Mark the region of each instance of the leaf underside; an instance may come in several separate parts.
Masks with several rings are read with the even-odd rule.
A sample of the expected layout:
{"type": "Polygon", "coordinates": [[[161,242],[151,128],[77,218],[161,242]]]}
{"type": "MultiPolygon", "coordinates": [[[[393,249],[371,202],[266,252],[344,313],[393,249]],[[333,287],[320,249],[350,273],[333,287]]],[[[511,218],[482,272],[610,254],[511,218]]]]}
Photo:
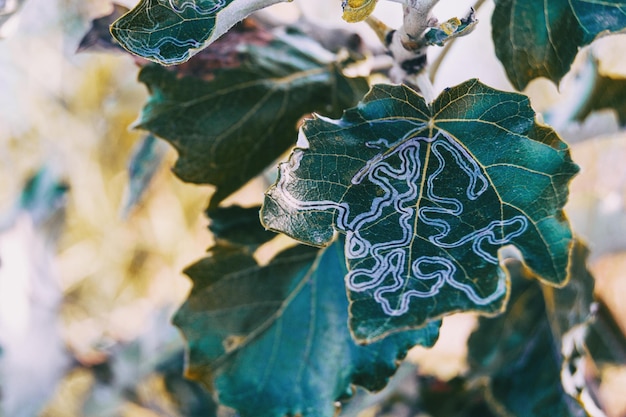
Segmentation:
{"type": "Polygon", "coordinates": [[[308,141],[308,149],[296,148],[287,163],[281,164],[278,181],[267,193],[262,212],[262,220],[267,227],[316,246],[327,246],[338,232],[346,236],[345,250],[348,269],[346,280],[350,301],[350,327],[358,341],[371,342],[393,332],[424,325],[431,320],[456,311],[474,311],[493,315],[503,309],[507,292],[507,277],[498,260],[498,249],[511,243],[520,250],[528,266],[546,283],[559,286],[565,283],[572,234],[561,210],[567,198],[569,182],[579,168],[571,161],[568,148],[551,129],[535,123],[535,115],[524,95],[497,91],[473,79],[445,91],[430,105],[406,86],[376,85],[356,108],[348,110],[339,121],[319,117],[304,124],[300,135],[308,141]]]}
{"type": "Polygon", "coordinates": [[[220,403],[237,409],[242,417],[280,417],[291,415],[333,417],[335,400],[350,394],[350,384],[357,384],[373,390],[382,389],[409,348],[416,344],[432,346],[438,335],[439,322],[433,322],[422,329],[394,335],[380,342],[365,346],[356,345],[347,328],[348,304],[344,284],[345,263],[341,244],[337,243],[321,251],[312,247],[300,246],[281,252],[267,266],[261,267],[241,248],[214,247],[208,257],[191,266],[186,272],[193,279],[194,286],[188,299],[175,316],[174,323],[183,331],[188,343],[188,376],[199,380],[216,390],[220,403]]]}
{"type": "Polygon", "coordinates": [[[512,84],[519,90],[524,89],[531,80],[540,77],[545,77],[558,84],[563,76],[568,72],[579,48],[591,43],[598,35],[623,31],[626,26],[626,2],[618,0],[551,0],[547,2],[543,0],[496,0],[496,5],[492,18],[492,34],[495,44],[496,54],[502,63],[512,84]]]}
{"type": "Polygon", "coordinates": [[[211,200],[211,208],[260,173],[292,145],[298,121],[305,114],[315,111],[338,116],[344,108],[354,105],[367,89],[367,81],[362,78],[346,78],[331,58],[335,57],[309,38],[297,33],[277,35],[243,27],[238,31],[233,31],[182,66],[170,70],[157,65],[148,65],[142,69],[139,78],[148,88],[151,93],[136,127],[149,131],[171,143],[180,154],[173,171],[183,180],[188,182],[213,185],[217,188],[211,200]]]}

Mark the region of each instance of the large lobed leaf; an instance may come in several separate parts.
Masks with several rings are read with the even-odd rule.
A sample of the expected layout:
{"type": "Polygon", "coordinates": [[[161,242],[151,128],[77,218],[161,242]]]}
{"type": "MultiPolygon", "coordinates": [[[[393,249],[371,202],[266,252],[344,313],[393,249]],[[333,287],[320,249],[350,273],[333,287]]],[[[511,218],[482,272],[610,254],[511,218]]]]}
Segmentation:
{"type": "Polygon", "coordinates": [[[445,91],[431,105],[407,86],[376,85],[357,108],[348,110],[339,121],[318,117],[305,123],[301,132],[301,142],[309,147],[295,149],[287,163],[281,164],[278,181],[267,193],[261,217],[267,227],[316,246],[329,245],[337,231],[346,235],[345,252],[349,270],[346,280],[350,298],[351,328],[356,338],[363,341],[375,340],[392,332],[423,325],[431,320],[456,311],[476,311],[489,315],[503,310],[507,291],[507,276],[499,264],[497,252],[504,245],[513,244],[521,251],[527,264],[544,282],[559,286],[566,282],[571,236],[569,225],[561,210],[567,198],[567,185],[579,168],[571,161],[568,148],[550,128],[536,124],[527,98],[520,94],[497,91],[473,79],[445,91]]]}
{"type": "Polygon", "coordinates": [[[201,381],[216,390],[220,403],[236,408],[242,417],[279,417],[290,415],[333,417],[335,400],[350,394],[350,384],[355,383],[370,389],[382,389],[396,368],[398,360],[415,344],[432,345],[437,339],[439,323],[434,321],[422,329],[394,335],[380,342],[366,346],[355,345],[347,328],[348,304],[343,279],[345,271],[344,255],[340,244],[335,244],[322,251],[307,246],[299,246],[280,253],[267,266],[261,267],[244,249],[231,246],[213,248],[208,257],[191,266],[186,272],[193,279],[194,286],[188,299],[175,316],[174,322],[183,332],[188,342],[188,376],[201,381]]]}
{"type": "Polygon", "coordinates": [[[233,26],[253,12],[285,0],[141,0],[134,8],[114,22],[111,28],[112,36],[129,52],[158,63],[166,65],[178,64],[184,62],[217,39],[233,26]]]}
{"type": "Polygon", "coordinates": [[[609,32],[623,31],[626,26],[626,1],[619,0],[496,0],[496,5],[492,18],[492,33],[497,55],[506,70],[509,79],[518,90],[523,90],[532,79],[545,76],[557,84],[569,70],[579,48],[589,44],[599,35],[609,32]]]}
{"type": "Polygon", "coordinates": [[[244,27],[241,33],[233,31],[184,66],[172,71],[157,65],[150,65],[143,68],[139,76],[140,81],[146,84],[151,94],[136,127],[148,130],[171,143],[180,155],[173,171],[184,181],[215,185],[217,189],[211,200],[212,207],[257,175],[289,148],[292,144],[298,120],[305,114],[316,111],[337,115],[345,108],[355,104],[368,88],[364,78],[347,78],[333,61],[334,56],[309,38],[297,33],[279,35],[260,33],[255,27],[249,30],[244,27]],[[241,55],[240,50],[245,47],[246,54],[241,55]]]}

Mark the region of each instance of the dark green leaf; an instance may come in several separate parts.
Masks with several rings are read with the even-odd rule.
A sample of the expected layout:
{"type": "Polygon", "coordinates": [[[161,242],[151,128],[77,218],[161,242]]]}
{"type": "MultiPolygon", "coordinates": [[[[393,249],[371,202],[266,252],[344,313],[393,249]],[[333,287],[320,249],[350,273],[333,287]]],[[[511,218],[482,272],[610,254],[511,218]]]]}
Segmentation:
{"type": "Polygon", "coordinates": [[[228,207],[218,207],[215,209],[206,211],[210,220],[209,229],[213,234],[216,241],[223,245],[235,245],[246,246],[254,248],[267,242],[276,236],[276,234],[266,230],[260,223],[259,216],[260,206],[245,208],[238,206],[232,206],[228,207]]]}
{"type": "Polygon", "coordinates": [[[364,341],[374,340],[391,332],[423,325],[430,320],[452,312],[470,310],[491,314],[502,311],[506,296],[506,275],[498,263],[497,252],[503,245],[512,244],[520,249],[528,265],[547,283],[561,285],[566,282],[571,232],[561,209],[567,198],[567,185],[578,169],[571,161],[567,147],[551,129],[536,124],[527,98],[519,94],[497,91],[473,79],[446,91],[429,106],[412,90],[404,86],[376,85],[357,107],[346,112],[340,121],[318,118],[304,123],[301,139],[310,147],[295,149],[288,163],[281,164],[278,182],[268,191],[262,211],[262,219],[266,226],[313,245],[326,246],[337,232],[347,235],[346,250],[349,273],[346,279],[351,303],[351,326],[357,338],[364,341]]]}
{"type": "Polygon", "coordinates": [[[285,0],[141,0],[138,5],[111,25],[111,33],[118,42],[129,51],[144,58],[166,65],[176,64],[184,62],[214,41],[234,25],[254,11],[285,0]]]}
{"type": "Polygon", "coordinates": [[[468,345],[470,366],[474,374],[489,377],[486,388],[490,393],[487,397],[492,399],[491,406],[500,415],[513,415],[519,417],[555,417],[586,416],[585,412],[572,397],[568,396],[562,386],[560,376],[563,359],[560,352],[561,344],[560,338],[551,332],[551,318],[543,300],[541,286],[520,262],[515,261],[508,264],[512,282],[511,297],[505,314],[496,318],[479,318],[479,328],[470,336],[468,345]]]}
{"type": "Polygon", "coordinates": [[[174,318],[174,322],[183,332],[189,345],[188,375],[214,388],[221,403],[237,409],[243,417],[282,417],[286,415],[319,416],[334,416],[334,401],[349,394],[352,382],[370,389],[381,389],[395,371],[398,359],[402,358],[410,347],[416,344],[431,346],[437,338],[439,323],[434,321],[421,330],[405,332],[367,346],[356,345],[347,329],[348,305],[343,278],[345,274],[344,256],[339,243],[323,251],[302,245],[280,253],[266,267],[261,267],[241,249],[214,248],[210,255],[185,271],[195,282],[191,294],[174,318]]]}
{"type": "Polygon", "coordinates": [[[594,362],[600,367],[604,365],[615,365],[626,366],[626,336],[616,322],[611,312],[605,304],[601,302],[597,302],[597,306],[592,318],[589,323],[587,333],[585,339],[585,344],[594,362]]]}
{"type": "Polygon", "coordinates": [[[597,62],[593,61],[594,77],[589,88],[589,92],[584,98],[584,103],[578,110],[574,116],[575,120],[583,121],[591,112],[606,109],[612,109],[616,112],[621,125],[626,125],[626,77],[613,76],[600,73],[597,62]]]}
{"type": "MultiPolygon", "coordinates": [[[[229,58],[230,68],[196,68],[194,62],[204,63],[202,54],[196,57],[177,73],[155,65],[143,67],[139,79],[149,87],[151,95],[138,123],[139,128],[146,129],[169,141],[179,151],[179,158],[173,170],[184,181],[216,185],[217,190],[211,201],[211,207],[215,207],[218,203],[262,171],[292,145],[298,120],[305,114],[315,111],[337,115],[345,108],[355,104],[368,88],[364,78],[347,79],[332,61],[334,56],[309,39],[299,34],[284,35],[267,43],[267,34],[255,37],[255,45],[249,44],[245,56],[238,54],[229,58]],[[203,76],[188,76],[189,72],[203,76]]],[[[212,47],[207,49],[207,66],[213,65],[212,47]]],[[[228,51],[234,51],[238,44],[233,44],[228,51]]],[[[223,44],[215,43],[216,48],[223,44]]],[[[222,56],[226,51],[219,50],[222,56]]]]}
{"type": "Polygon", "coordinates": [[[532,79],[545,76],[557,84],[569,70],[579,48],[592,42],[597,36],[607,32],[621,32],[626,26],[626,2],[619,0],[496,0],[496,5],[492,18],[492,33],[497,55],[506,70],[509,79],[518,90],[523,90],[532,79]]]}

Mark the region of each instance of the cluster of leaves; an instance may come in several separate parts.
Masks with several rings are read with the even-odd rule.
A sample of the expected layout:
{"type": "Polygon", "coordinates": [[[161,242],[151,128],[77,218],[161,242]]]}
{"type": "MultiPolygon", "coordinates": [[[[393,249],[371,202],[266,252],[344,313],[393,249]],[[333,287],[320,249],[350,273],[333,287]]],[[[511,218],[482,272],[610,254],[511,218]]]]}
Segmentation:
{"type": "MultiPolygon", "coordinates": [[[[570,180],[578,172],[566,145],[552,128],[539,124],[526,96],[494,89],[473,79],[449,88],[431,102],[407,86],[369,85],[366,77],[349,78],[344,71],[353,60],[295,29],[277,30],[249,19],[231,28],[251,12],[275,4],[276,0],[143,0],[111,25],[112,36],[127,50],[157,64],[143,64],[138,78],[151,93],[136,126],[170,142],[180,154],[173,171],[184,181],[215,186],[207,213],[217,242],[206,258],[186,269],[195,287],[173,320],[188,339],[188,375],[216,391],[220,402],[237,409],[242,416],[333,415],[336,401],[350,395],[352,383],[374,391],[383,388],[410,346],[435,344],[441,317],[464,310],[499,318],[484,318],[469,342],[474,375],[489,376],[480,392],[491,413],[501,415],[584,415],[583,409],[561,388],[562,340],[588,319],[591,293],[583,248],[577,247],[563,210],[570,180]],[[297,147],[280,167],[278,179],[268,191],[262,208],[220,208],[220,202],[266,169],[294,145],[297,129],[303,117],[297,147]],[[259,265],[253,255],[275,235],[264,231],[257,219],[259,209],[264,227],[306,243],[277,253],[267,265],[259,265]],[[500,262],[501,247],[514,244],[525,261],[500,262]],[[563,290],[551,289],[566,285],[571,274],[575,281],[563,290]]],[[[520,90],[540,75],[558,82],[569,69],[579,49],[601,35],[626,28],[624,4],[618,1],[552,1],[547,9],[542,1],[498,0],[492,19],[495,48],[513,85],[520,90]]],[[[438,44],[471,31],[475,19],[453,19],[425,33],[424,44],[438,44]]],[[[361,21],[371,13],[377,1],[348,1],[344,2],[345,20],[361,21]]],[[[578,118],[599,106],[615,106],[616,97],[584,108],[578,118]]],[[[467,388],[467,381],[457,386],[459,395],[469,396],[467,388]]]]}

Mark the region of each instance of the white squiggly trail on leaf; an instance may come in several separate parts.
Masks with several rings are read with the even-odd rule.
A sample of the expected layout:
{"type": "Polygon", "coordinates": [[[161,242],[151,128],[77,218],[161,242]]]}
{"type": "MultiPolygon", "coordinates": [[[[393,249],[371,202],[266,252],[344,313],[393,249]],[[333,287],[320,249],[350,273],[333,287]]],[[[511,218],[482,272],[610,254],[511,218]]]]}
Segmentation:
{"type": "Polygon", "coordinates": [[[351,260],[372,259],[374,264],[367,268],[353,268],[346,277],[347,288],[356,292],[373,291],[374,298],[387,315],[399,316],[408,312],[411,298],[425,298],[435,296],[445,284],[462,291],[476,305],[486,305],[503,296],[506,290],[505,279],[500,279],[493,293],[486,296],[478,295],[473,286],[456,280],[458,268],[452,259],[441,256],[421,256],[411,262],[410,253],[415,233],[416,213],[419,221],[436,229],[437,233],[427,237],[432,244],[443,249],[453,249],[471,243],[472,251],[487,263],[498,264],[497,258],[483,247],[485,243],[497,246],[505,245],[526,231],[528,220],[523,216],[515,216],[509,219],[494,220],[485,226],[453,241],[447,239],[453,230],[445,216],[460,217],[464,211],[463,203],[459,199],[437,195],[435,183],[437,178],[447,167],[442,151],[446,151],[469,180],[464,196],[469,200],[477,200],[489,187],[489,182],[472,156],[452,138],[440,130],[432,138],[413,136],[424,129],[424,124],[415,123],[416,127],[408,132],[405,136],[392,142],[384,138],[364,144],[370,149],[385,149],[365,164],[352,178],[352,185],[359,185],[365,180],[381,188],[382,194],[373,199],[368,211],[351,216],[349,203],[326,200],[318,201],[303,201],[296,198],[288,191],[286,181],[299,167],[305,151],[300,149],[295,150],[288,164],[281,165],[281,176],[276,186],[287,204],[297,210],[336,211],[336,228],[346,234],[345,254],[351,260]],[[385,208],[392,208],[398,215],[398,222],[402,235],[395,240],[373,243],[361,235],[371,226],[380,221],[385,208]],[[424,196],[433,206],[422,206],[416,211],[422,167],[420,149],[423,143],[429,143],[431,153],[438,164],[437,168],[425,181],[424,196]],[[424,284],[425,291],[407,288],[410,278],[424,284]],[[389,295],[396,296],[398,300],[393,307],[388,299],[389,295]]]}
{"type": "MultiPolygon", "coordinates": [[[[178,56],[171,58],[166,58],[161,52],[161,48],[168,43],[181,48],[199,48],[203,45],[202,41],[191,38],[185,39],[179,39],[173,36],[162,36],[158,41],[151,44],[149,43],[153,41],[151,37],[135,36],[124,36],[124,43],[132,50],[138,52],[141,56],[154,58],[162,63],[167,65],[181,62],[182,58],[178,56]]],[[[178,14],[182,14],[189,10],[195,13],[197,17],[214,15],[227,4],[227,0],[207,1],[207,7],[199,6],[200,1],[188,0],[157,0],[158,4],[171,10],[178,14]]],[[[145,15],[153,27],[145,29],[153,33],[161,30],[161,23],[157,20],[153,18],[150,8],[146,7],[145,15]]],[[[168,27],[172,22],[167,22],[168,27]]],[[[185,55],[190,54],[187,51],[185,55]]],[[[181,16],[182,20],[186,19],[181,16]]]]}
{"type": "Polygon", "coordinates": [[[162,4],[169,4],[170,8],[177,13],[183,13],[187,9],[191,9],[199,15],[207,15],[215,13],[226,5],[226,0],[218,0],[215,2],[209,2],[209,4],[213,3],[213,7],[203,8],[196,4],[200,2],[196,0],[158,0],[162,4]]]}

